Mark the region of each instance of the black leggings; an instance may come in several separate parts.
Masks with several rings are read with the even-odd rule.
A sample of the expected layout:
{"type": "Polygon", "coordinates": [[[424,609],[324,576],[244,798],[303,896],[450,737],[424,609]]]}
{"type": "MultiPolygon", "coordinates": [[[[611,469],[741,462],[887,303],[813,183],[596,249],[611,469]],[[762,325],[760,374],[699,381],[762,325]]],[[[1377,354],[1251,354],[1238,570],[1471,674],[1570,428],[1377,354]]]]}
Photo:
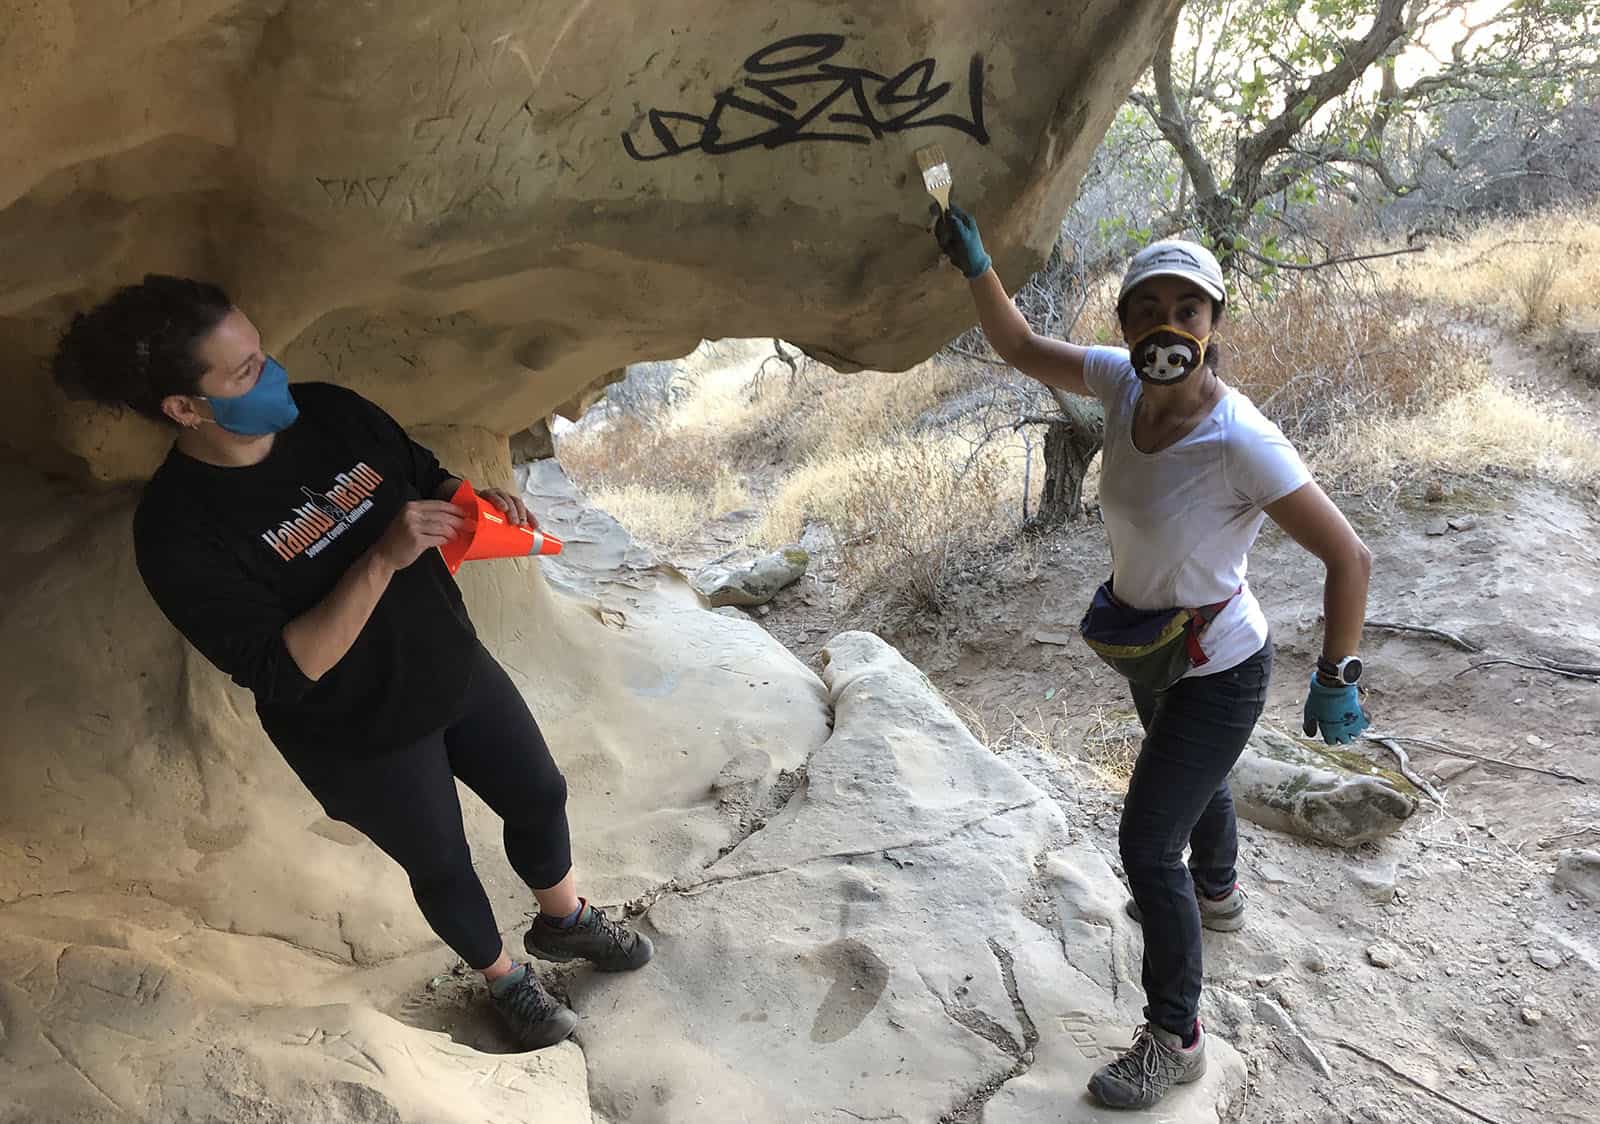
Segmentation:
{"type": "Polygon", "coordinates": [[[369,757],[339,757],[322,745],[313,752],[286,751],[283,755],[330,816],[358,828],[407,872],[418,906],[435,933],[474,969],[487,968],[502,954],[502,940],[486,894],[472,866],[454,779],[459,778],[504,820],[504,845],[511,865],[531,889],[547,889],[562,881],[571,869],[571,846],[565,808],[567,785],[522,697],[497,661],[480,646],[461,714],[453,724],[399,750],[369,757]]]}
{"type": "Polygon", "coordinates": [[[1237,833],[1235,809],[1227,778],[1263,711],[1272,663],[1271,639],[1254,655],[1228,671],[1184,679],[1160,694],[1135,687],[1133,699],[1146,732],[1129,787],[1119,831],[1120,852],[1132,895],[1141,910],[1144,945],[1142,972],[1147,1020],[1171,1032],[1186,1035],[1197,1017],[1202,983],[1201,923],[1195,890],[1216,897],[1228,892],[1236,880],[1237,833]],[[1186,843],[1191,848],[1187,869],[1182,859],[1186,843]]]}

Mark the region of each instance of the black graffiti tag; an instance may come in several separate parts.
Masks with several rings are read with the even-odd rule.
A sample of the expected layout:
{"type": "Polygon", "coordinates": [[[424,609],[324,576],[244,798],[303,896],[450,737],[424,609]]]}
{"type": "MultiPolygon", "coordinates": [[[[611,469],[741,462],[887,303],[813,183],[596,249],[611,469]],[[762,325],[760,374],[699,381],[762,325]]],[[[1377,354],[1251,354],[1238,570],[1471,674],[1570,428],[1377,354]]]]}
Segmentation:
{"type": "Polygon", "coordinates": [[[718,92],[708,114],[652,109],[646,115],[654,144],[644,151],[626,131],[620,136],[627,154],[636,161],[658,160],[697,150],[715,157],[758,146],[771,149],[804,142],[869,144],[888,135],[916,129],[951,128],[987,145],[990,139],[983,119],[983,58],[975,53],[970,60],[968,79],[969,116],[934,112],[954,87],[950,82],[935,82],[935,60],[922,58],[891,77],[866,68],[839,65],[830,61],[846,45],[843,35],[811,34],[782,38],[746,58],[742,85],[718,92]]]}

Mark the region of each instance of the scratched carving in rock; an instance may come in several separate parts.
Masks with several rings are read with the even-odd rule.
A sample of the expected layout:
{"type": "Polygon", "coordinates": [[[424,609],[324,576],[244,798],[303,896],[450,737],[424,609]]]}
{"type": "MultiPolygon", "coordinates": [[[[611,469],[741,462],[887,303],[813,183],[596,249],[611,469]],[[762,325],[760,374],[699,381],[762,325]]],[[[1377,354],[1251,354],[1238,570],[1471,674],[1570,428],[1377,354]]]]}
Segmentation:
{"type": "Polygon", "coordinates": [[[891,135],[917,129],[945,128],[957,130],[985,145],[990,142],[983,116],[983,57],[973,53],[968,68],[966,115],[941,110],[955,84],[935,81],[935,59],[923,58],[891,76],[871,69],[833,62],[847,42],[840,34],[807,34],[784,38],[753,53],[744,62],[742,84],[716,93],[712,108],[705,114],[651,108],[647,115],[650,137],[642,146],[628,131],[620,135],[626,152],[635,161],[659,160],[697,150],[715,157],[759,146],[770,150],[801,142],[868,144],[891,135]]]}
{"type": "Polygon", "coordinates": [[[1097,1036],[1103,1029],[1103,1020],[1082,1012],[1074,1012],[1059,1016],[1059,1023],[1079,1053],[1090,1061],[1107,1060],[1117,1056],[1117,1050],[1100,1042],[1097,1036]]]}

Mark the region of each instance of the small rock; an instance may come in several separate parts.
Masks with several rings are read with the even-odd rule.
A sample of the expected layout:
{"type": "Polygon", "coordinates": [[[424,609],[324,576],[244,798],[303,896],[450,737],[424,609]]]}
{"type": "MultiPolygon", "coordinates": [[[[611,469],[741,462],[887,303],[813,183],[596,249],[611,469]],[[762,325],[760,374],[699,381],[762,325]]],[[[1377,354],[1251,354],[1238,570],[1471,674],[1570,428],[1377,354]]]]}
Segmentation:
{"type": "Polygon", "coordinates": [[[1252,1019],[1250,1004],[1237,994],[1222,988],[1207,988],[1207,996],[1218,1021],[1235,1035],[1251,1025],[1252,1019]]]}
{"type": "Polygon", "coordinates": [[[1312,953],[1305,958],[1304,965],[1307,970],[1315,974],[1323,974],[1328,971],[1329,965],[1325,957],[1320,953],[1312,953]]]}
{"type": "Polygon", "coordinates": [[[1033,634],[1034,643],[1059,646],[1071,646],[1078,640],[1075,634],[1064,632],[1055,632],[1041,631],[1033,634]]]}
{"type": "Polygon", "coordinates": [[[1543,739],[1538,735],[1534,734],[1529,734],[1525,740],[1528,745],[1535,748],[1542,747],[1545,743],[1543,739]]]}
{"type": "Polygon", "coordinates": [[[1478,762],[1467,759],[1447,757],[1434,766],[1433,772],[1436,779],[1442,783],[1450,783],[1466,773],[1478,767],[1478,762]]]}
{"type": "Polygon", "coordinates": [[[1399,953],[1391,946],[1375,944],[1368,947],[1366,951],[1367,958],[1371,964],[1377,967],[1386,969],[1394,967],[1399,962],[1399,953]]]}
{"type": "Polygon", "coordinates": [[[1557,887],[1595,902],[1600,902],[1600,851],[1580,849],[1569,849],[1558,854],[1554,879],[1557,887]]]}
{"type": "Polygon", "coordinates": [[[1396,895],[1398,871],[1396,862],[1388,860],[1366,865],[1350,865],[1348,869],[1352,880],[1366,897],[1379,904],[1387,904],[1393,901],[1396,895]]]}
{"type": "Polygon", "coordinates": [[[1459,532],[1466,532],[1475,529],[1478,525],[1479,521],[1477,517],[1472,515],[1462,515],[1448,519],[1449,529],[1459,532]]]}
{"type": "Polygon", "coordinates": [[[1282,1007],[1273,1001],[1263,997],[1255,1001],[1253,1011],[1257,1020],[1282,1032],[1297,1048],[1302,1057],[1316,1069],[1323,1078],[1331,1078],[1333,1074],[1326,1057],[1306,1036],[1282,1007]]]}
{"type": "Polygon", "coordinates": [[[1537,1025],[1542,1021],[1543,1015],[1542,1011],[1537,1008],[1523,1007],[1520,1012],[1521,1020],[1527,1025],[1532,1026],[1537,1025]]]}
{"type": "Polygon", "coordinates": [[[754,606],[754,611],[758,617],[764,618],[770,614],[771,608],[770,604],[763,603],[754,606]]]}
{"type": "Polygon", "coordinates": [[[1541,947],[1530,950],[1529,959],[1535,964],[1548,970],[1552,970],[1561,966],[1563,959],[1560,953],[1552,949],[1541,947]]]}
{"type": "Polygon", "coordinates": [[[1447,519],[1443,517],[1438,517],[1428,522],[1424,529],[1424,533],[1429,536],[1435,537],[1442,536],[1448,533],[1449,529],[1449,523],[1447,519]]]}
{"type": "Polygon", "coordinates": [[[1474,828],[1480,830],[1486,830],[1488,826],[1487,814],[1481,806],[1474,809],[1469,821],[1469,825],[1474,828]]]}

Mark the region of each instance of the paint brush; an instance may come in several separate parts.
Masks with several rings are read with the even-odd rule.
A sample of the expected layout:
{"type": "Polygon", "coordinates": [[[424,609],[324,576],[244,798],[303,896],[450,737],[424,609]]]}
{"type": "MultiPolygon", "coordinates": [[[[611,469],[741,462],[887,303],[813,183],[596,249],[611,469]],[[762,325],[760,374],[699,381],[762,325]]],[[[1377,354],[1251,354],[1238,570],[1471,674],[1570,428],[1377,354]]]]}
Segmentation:
{"type": "Polygon", "coordinates": [[[939,203],[942,212],[948,212],[950,205],[950,192],[952,184],[951,170],[941,145],[934,144],[920,148],[914,153],[927,192],[939,203]]]}

